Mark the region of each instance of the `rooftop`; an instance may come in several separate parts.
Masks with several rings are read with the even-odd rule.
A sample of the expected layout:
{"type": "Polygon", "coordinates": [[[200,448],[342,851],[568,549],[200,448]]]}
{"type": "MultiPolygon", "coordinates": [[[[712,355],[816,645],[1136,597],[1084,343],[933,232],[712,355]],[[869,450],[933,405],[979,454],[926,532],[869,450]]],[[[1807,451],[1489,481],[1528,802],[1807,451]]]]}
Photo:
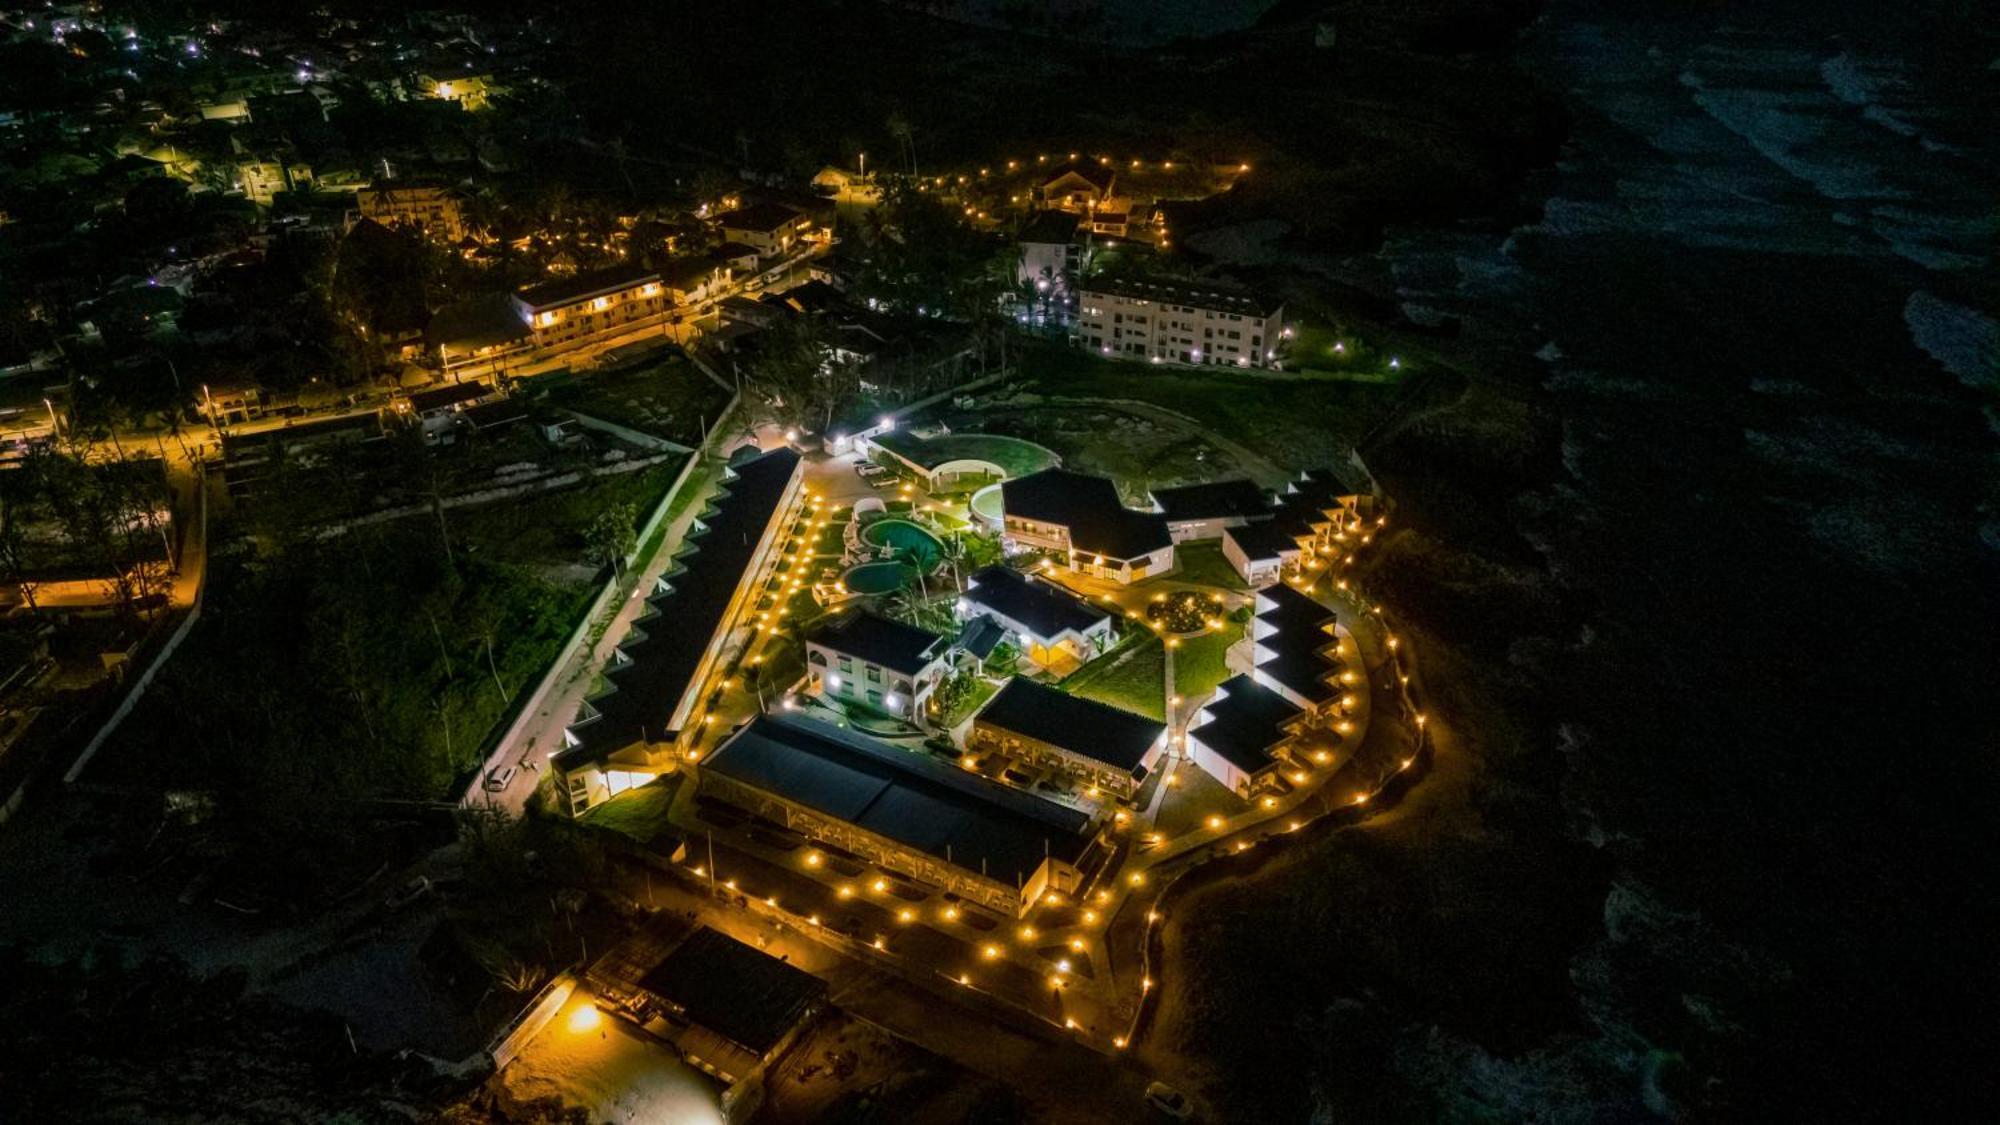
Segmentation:
{"type": "Polygon", "coordinates": [[[604,674],[613,689],[589,701],[596,716],[580,720],[568,730],[576,745],[558,755],[557,764],[565,769],[640,741],[668,741],[679,734],[668,728],[737,589],[763,535],[793,479],[800,460],[796,453],[783,447],[732,467],[732,475],[700,520],[701,530],[664,578],[668,589],[647,598],[647,613],[624,642],[618,648],[629,660],[607,667],[604,674]]]}
{"type": "Polygon", "coordinates": [[[1042,639],[1052,639],[1066,632],[1081,633],[1109,617],[1107,613],[1066,591],[1035,578],[1026,577],[1003,564],[995,564],[972,574],[964,599],[1024,626],[1042,639]]]}
{"type": "Polygon", "coordinates": [[[1041,183],[1044,187],[1072,174],[1083,178],[1101,191],[1109,192],[1115,182],[1115,173],[1110,167],[1094,161],[1070,160],[1054,167],[1042,178],[1041,183]]]}
{"type": "Polygon", "coordinates": [[[985,660],[1006,636],[1006,630],[990,616],[981,614],[966,622],[956,642],[957,646],[978,660],[985,660]]]}
{"type": "Polygon", "coordinates": [[[1224,529],[1224,537],[1234,542],[1247,558],[1254,561],[1265,561],[1281,559],[1284,553],[1300,551],[1296,537],[1285,534],[1271,521],[1258,521],[1224,529]]]}
{"type": "Polygon", "coordinates": [[[1303,712],[1276,692],[1256,682],[1248,675],[1240,674],[1221,684],[1216,697],[1203,706],[1208,718],[1188,731],[1189,735],[1245,773],[1254,773],[1273,764],[1272,749],[1289,737],[1288,724],[1303,712]]]}
{"type": "Polygon", "coordinates": [[[1110,479],[1061,469],[1049,469],[1002,483],[1004,514],[1068,528],[1071,544],[1078,550],[1119,559],[1135,558],[1171,545],[1171,537],[1164,520],[1156,514],[1137,512],[1123,505],[1110,479]]]}
{"type": "Polygon", "coordinates": [[[700,927],[638,981],[641,987],[682,1010],[688,1019],[761,1056],[774,1048],[826,993],[825,983],[815,976],[713,929],[700,927]]]}
{"type": "Polygon", "coordinates": [[[505,344],[531,336],[531,329],[510,297],[505,294],[486,294],[448,305],[437,312],[426,329],[426,341],[433,346],[462,351],[505,344]]]}
{"type": "Polygon", "coordinates": [[[408,396],[411,408],[415,412],[421,414],[476,400],[492,393],[493,389],[490,385],[477,381],[449,384],[415,392],[408,396]]]}
{"type": "Polygon", "coordinates": [[[1188,281],[1112,276],[1096,277],[1081,287],[1086,300],[1092,293],[1187,306],[1259,317],[1273,315],[1282,307],[1279,303],[1260,299],[1249,291],[1233,283],[1210,279],[1188,281]]]}
{"type": "Polygon", "coordinates": [[[570,305],[595,297],[627,290],[658,279],[658,275],[640,263],[631,262],[541,283],[519,290],[518,299],[534,310],[570,305]]]}
{"type": "Polygon", "coordinates": [[[1021,243],[1050,244],[1067,244],[1074,241],[1081,219],[1076,213],[1058,210],[1038,211],[1021,229],[1016,240],[1021,243]]]}
{"type": "Polygon", "coordinates": [[[1161,723],[1104,703],[1063,692],[1022,677],[1014,677],[975,715],[975,723],[993,726],[1080,754],[1139,776],[1142,761],[1167,729],[1161,723]]]}
{"type": "Polygon", "coordinates": [[[1326,512],[1339,506],[1340,497],[1353,494],[1352,490],[1326,469],[1317,469],[1304,473],[1279,494],[1273,510],[1275,528],[1283,534],[1294,537],[1302,537],[1313,533],[1312,523],[1326,521],[1326,512]]]}
{"type": "Polygon", "coordinates": [[[1270,514],[1270,501],[1265,491],[1249,479],[1233,479],[1178,487],[1152,490],[1151,496],[1169,522],[1229,518],[1256,519],[1270,514]]]}
{"type": "Polygon", "coordinates": [[[1090,844],[1087,815],[941,762],[926,752],[904,750],[846,729],[803,718],[761,715],[736,733],[701,766],[702,773],[726,777],[1001,882],[1025,883],[1048,857],[1074,864],[1090,844]]]}
{"type": "Polygon", "coordinates": [[[907,675],[915,675],[943,656],[948,646],[938,634],[864,611],[829,618],[815,625],[804,637],[807,641],[907,675]]]}
{"type": "Polygon", "coordinates": [[[1320,653],[1336,641],[1326,627],[1338,617],[1334,611],[1309,596],[1281,583],[1258,593],[1259,605],[1267,600],[1274,604],[1258,613],[1257,620],[1266,627],[1255,643],[1273,654],[1258,663],[1256,669],[1307,700],[1321,703],[1339,693],[1328,680],[1338,661],[1320,653]]]}
{"type": "Polygon", "coordinates": [[[715,217],[718,224],[725,228],[772,233],[801,218],[801,212],[786,206],[774,203],[758,203],[742,208],[723,213],[715,217]]]}

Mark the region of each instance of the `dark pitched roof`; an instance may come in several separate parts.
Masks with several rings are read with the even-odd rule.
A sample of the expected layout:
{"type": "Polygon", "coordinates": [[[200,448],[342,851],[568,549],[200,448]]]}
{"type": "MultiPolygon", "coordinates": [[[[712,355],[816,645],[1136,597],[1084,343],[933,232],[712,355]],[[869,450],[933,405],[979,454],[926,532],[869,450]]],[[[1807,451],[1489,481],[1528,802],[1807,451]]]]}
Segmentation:
{"type": "Polygon", "coordinates": [[[1300,708],[1247,675],[1240,674],[1221,684],[1217,697],[1203,707],[1209,718],[1187,733],[1245,773],[1254,773],[1273,764],[1271,750],[1289,736],[1286,725],[1303,713],[1300,708]]]}
{"type": "Polygon", "coordinates": [[[641,263],[631,262],[532,285],[519,291],[518,298],[526,304],[537,309],[570,304],[593,297],[621,291],[658,279],[658,275],[641,263]]]}
{"type": "Polygon", "coordinates": [[[1111,615],[1070,593],[1037,579],[1025,577],[1003,564],[995,564],[974,573],[964,597],[970,602],[1026,626],[1041,638],[1053,638],[1066,631],[1081,633],[1111,615]]]}
{"type": "Polygon", "coordinates": [[[641,978],[638,985],[682,1009],[688,1019],[761,1056],[771,1050],[825,994],[826,986],[819,978],[717,931],[702,926],[641,978]]]}
{"type": "Polygon", "coordinates": [[[1256,519],[1270,512],[1270,503],[1265,491],[1249,479],[1233,479],[1178,487],[1153,490],[1151,496],[1169,522],[1225,518],[1256,519]]]}
{"type": "Polygon", "coordinates": [[[1021,229],[1016,240],[1021,243],[1052,244],[1068,244],[1075,239],[1081,219],[1076,213],[1058,210],[1045,210],[1036,213],[1021,229]]]}
{"type": "Polygon", "coordinates": [[[926,753],[908,751],[829,724],[797,717],[759,716],[716,750],[700,768],[781,797],[1000,882],[1026,882],[1047,856],[1074,864],[1089,844],[1087,815],[941,762],[926,753]]]}
{"type": "Polygon", "coordinates": [[[1123,505],[1110,479],[1061,469],[1049,469],[1001,483],[1004,511],[1009,515],[1067,527],[1072,545],[1082,551],[1119,559],[1134,558],[1168,546],[1172,540],[1164,520],[1156,514],[1136,512],[1123,505]]]}
{"type": "Polygon", "coordinates": [[[806,640],[907,675],[914,675],[941,656],[945,650],[942,637],[929,631],[864,611],[829,618],[815,625],[807,634],[806,640]]]}
{"type": "Polygon", "coordinates": [[[642,740],[667,741],[679,735],[666,727],[684,696],[694,685],[690,683],[756,548],[799,466],[799,454],[783,447],[729,468],[733,476],[699,520],[703,528],[664,578],[669,588],[648,598],[646,614],[634,629],[644,635],[629,637],[618,647],[629,659],[604,671],[614,690],[589,701],[596,715],[569,728],[577,745],[557,755],[557,764],[565,769],[642,740]]]}
{"type": "Polygon", "coordinates": [[[1259,598],[1271,600],[1274,605],[1258,614],[1258,621],[1267,627],[1256,643],[1273,654],[1257,664],[1257,670],[1308,700],[1321,703],[1339,693],[1327,679],[1339,662],[1320,653],[1336,641],[1325,627],[1337,617],[1334,611],[1290,586],[1279,584],[1259,593],[1259,598]]]}
{"type": "Polygon", "coordinates": [[[975,723],[988,724],[1101,761],[1112,767],[1136,772],[1145,756],[1166,730],[1164,724],[1114,706],[1070,694],[1019,676],[1010,680],[975,716],[975,723]]]}
{"type": "Polygon", "coordinates": [[[982,614],[966,622],[956,642],[958,647],[979,660],[985,660],[1006,636],[1005,628],[988,615],[982,614]]]}
{"type": "Polygon", "coordinates": [[[1302,537],[1312,533],[1312,524],[1325,521],[1327,511],[1338,506],[1338,499],[1353,492],[1326,469],[1316,469],[1305,473],[1278,496],[1274,509],[1273,525],[1278,531],[1289,536],[1302,537]]]}
{"type": "Polygon", "coordinates": [[[1270,521],[1256,521],[1241,526],[1226,528],[1223,533],[1225,538],[1233,541],[1249,560],[1269,560],[1281,558],[1284,552],[1296,552],[1300,549],[1295,537],[1283,533],[1270,521]]]}
{"type": "Polygon", "coordinates": [[[723,227],[768,233],[778,230],[800,218],[801,212],[790,207],[774,203],[759,203],[717,215],[716,222],[723,227]]]}
{"type": "Polygon", "coordinates": [[[415,392],[408,396],[412,411],[420,414],[479,399],[491,393],[493,389],[490,385],[475,381],[447,385],[415,392]]]}

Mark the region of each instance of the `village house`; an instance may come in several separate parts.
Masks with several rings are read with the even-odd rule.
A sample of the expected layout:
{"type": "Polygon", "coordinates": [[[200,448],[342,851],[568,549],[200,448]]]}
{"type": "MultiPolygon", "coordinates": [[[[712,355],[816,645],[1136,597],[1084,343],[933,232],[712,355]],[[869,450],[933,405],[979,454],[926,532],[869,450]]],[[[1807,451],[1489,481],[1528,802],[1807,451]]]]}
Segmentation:
{"type": "Polygon", "coordinates": [[[762,203],[722,213],[714,219],[725,242],[742,244],[754,248],[763,260],[782,256],[807,237],[813,229],[813,222],[810,216],[793,208],[774,203],[762,203]]]}
{"type": "Polygon", "coordinates": [[[805,636],[808,691],[852,705],[858,705],[906,720],[914,720],[949,669],[950,644],[940,635],[864,611],[832,617],[815,625],[805,636]]]}

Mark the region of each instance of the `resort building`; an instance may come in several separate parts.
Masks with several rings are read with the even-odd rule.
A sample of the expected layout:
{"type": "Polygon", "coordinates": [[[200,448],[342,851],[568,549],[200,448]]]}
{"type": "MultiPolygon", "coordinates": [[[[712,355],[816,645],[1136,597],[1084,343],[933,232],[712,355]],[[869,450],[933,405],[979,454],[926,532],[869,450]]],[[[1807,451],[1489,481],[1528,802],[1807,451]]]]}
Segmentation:
{"type": "Polygon", "coordinates": [[[1046,210],[1035,213],[1022,228],[1017,238],[1020,255],[1017,271],[1017,282],[1036,287],[1038,297],[1044,295],[1056,299],[1068,294],[1072,279],[1078,274],[1082,259],[1082,245],[1079,237],[1080,219],[1076,214],[1061,210],[1046,210]]]}
{"type": "Polygon", "coordinates": [[[631,329],[664,313],[669,305],[660,275],[638,264],[625,264],[531,286],[515,294],[515,306],[532,330],[534,343],[539,349],[568,346],[631,329]]]}
{"type": "Polygon", "coordinates": [[[804,718],[766,715],[755,718],[695,768],[700,794],[848,852],[892,874],[955,894],[967,901],[1018,918],[1049,890],[1072,894],[1083,885],[1086,871],[1105,858],[1088,815],[917,753],[842,728],[804,718]]]}
{"type": "Polygon", "coordinates": [[[1321,469],[1303,473],[1280,494],[1264,519],[1223,527],[1223,553],[1246,581],[1256,586],[1275,581],[1285,572],[1315,571],[1351,552],[1355,538],[1363,534],[1363,519],[1374,512],[1373,497],[1347,488],[1331,472],[1321,469]]]}
{"type": "Polygon", "coordinates": [[[808,690],[846,704],[859,705],[912,722],[923,714],[923,706],[949,669],[950,642],[940,635],[864,611],[832,617],[815,625],[804,637],[808,690]]]}
{"type": "Polygon", "coordinates": [[[972,574],[957,604],[958,616],[967,623],[990,618],[1004,633],[1004,639],[1016,643],[1030,660],[1041,666],[1084,662],[1113,643],[1113,617],[1065,590],[1036,578],[1024,576],[1006,565],[995,564],[972,574]]]}
{"type": "Polygon", "coordinates": [[[1044,209],[1064,211],[1081,216],[1086,227],[1093,233],[1122,238],[1127,233],[1132,205],[1131,200],[1116,193],[1116,172],[1106,163],[1073,160],[1056,167],[1036,188],[1036,198],[1044,209]]]}
{"type": "Polygon", "coordinates": [[[455,243],[464,237],[463,206],[458,193],[449,187],[429,185],[400,185],[392,183],[381,183],[356,193],[356,202],[360,215],[386,226],[408,225],[420,228],[428,237],[455,243]]]}
{"type": "Polygon", "coordinates": [[[1080,347],[1114,358],[1176,364],[1262,368],[1274,364],[1282,323],[1282,304],[1262,300],[1240,288],[1217,281],[1147,280],[1106,276],[1081,284],[1076,332],[1080,347]]]}
{"type": "Polygon", "coordinates": [[[1188,759],[1245,800],[1277,778],[1286,763],[1281,753],[1308,715],[1305,709],[1248,675],[1238,675],[1223,683],[1190,721],[1186,737],[1188,759]]]}
{"type": "Polygon", "coordinates": [[[1058,553],[1062,564],[1075,571],[1121,583],[1129,583],[1173,569],[1173,539],[1160,515],[1126,509],[1109,479],[1052,468],[1002,483],[1003,538],[1013,549],[1039,549],[1058,553]]]}
{"type": "Polygon", "coordinates": [[[1151,491],[1154,507],[1163,517],[1174,542],[1220,538],[1226,529],[1241,527],[1253,521],[1267,519],[1271,514],[1271,500],[1264,490],[1248,479],[1227,480],[1151,491]]]}
{"type": "Polygon", "coordinates": [[[720,492],[691,528],[692,544],[661,579],[603,673],[609,688],[586,701],[565,735],[565,748],[551,755],[561,792],[572,816],[700,756],[703,731],[713,718],[703,713],[705,693],[719,667],[727,634],[724,628],[761,589],[799,504],[803,463],[796,452],[783,447],[727,467],[720,492]]]}
{"type": "Polygon", "coordinates": [[[1167,746],[1167,726],[1138,714],[1053,688],[1022,677],[1012,678],[974,717],[966,748],[976,753],[996,752],[1022,767],[1041,767],[1093,792],[1118,800],[1129,800],[1157,766],[1167,746]]]}
{"type": "Polygon", "coordinates": [[[702,926],[661,957],[662,942],[646,929],[614,947],[586,974],[599,1003],[674,1046],[682,1060],[716,1078],[722,1087],[720,1102],[725,1122],[746,1122],[765,1099],[764,1082],[773,1064],[788,1051],[826,1006],[827,985],[817,977],[724,933],[702,926]]]}
{"type": "Polygon", "coordinates": [[[1343,693],[1335,679],[1342,666],[1336,652],[1335,611],[1291,586],[1279,584],[1257,592],[1251,630],[1253,643],[1254,681],[1302,709],[1321,713],[1339,702],[1343,693]]]}
{"type": "Polygon", "coordinates": [[[762,259],[778,258],[808,237],[814,226],[809,215],[784,205],[773,203],[761,203],[721,214],[715,219],[725,243],[737,243],[754,248],[762,259]]]}

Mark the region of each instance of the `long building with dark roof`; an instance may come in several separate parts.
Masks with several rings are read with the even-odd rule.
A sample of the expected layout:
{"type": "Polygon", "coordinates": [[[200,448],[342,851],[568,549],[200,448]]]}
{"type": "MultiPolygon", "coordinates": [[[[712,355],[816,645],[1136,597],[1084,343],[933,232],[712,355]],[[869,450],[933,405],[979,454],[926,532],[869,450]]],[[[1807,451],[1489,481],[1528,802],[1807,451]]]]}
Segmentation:
{"type": "Polygon", "coordinates": [[[996,751],[1016,762],[1032,767],[1043,766],[1118,800],[1130,797],[1157,766],[1167,746],[1167,728],[1163,723],[1117,707],[1052,688],[1021,676],[1011,679],[974,717],[968,745],[971,749],[996,751]]]}
{"type": "Polygon", "coordinates": [[[1333,651],[1338,642],[1334,632],[1336,612],[1289,585],[1279,584],[1257,593],[1252,628],[1255,680],[1303,709],[1320,709],[1343,694],[1335,681],[1341,663],[1333,651]]]}
{"type": "Polygon", "coordinates": [[[1066,660],[1085,661],[1112,643],[1113,618],[1105,611],[1042,579],[1023,575],[1004,564],[994,564],[972,574],[956,608],[961,619],[970,622],[988,617],[1032,660],[1045,666],[1066,660]]]}
{"type": "Polygon", "coordinates": [[[1014,546],[1055,551],[1065,565],[1075,570],[1124,584],[1171,570],[1174,564],[1173,541],[1165,521],[1158,513],[1137,511],[1124,505],[1110,479],[1061,469],[1050,469],[1002,482],[1003,536],[1014,546]]]}
{"type": "Polygon", "coordinates": [[[701,793],[857,855],[875,865],[1017,917],[1047,891],[1074,892],[1097,838],[1089,815],[942,762],[928,754],[890,745],[848,729],[800,717],[768,715],[753,719],[695,768],[701,793]]]}
{"type": "Polygon", "coordinates": [[[552,756],[573,814],[625,790],[653,779],[678,757],[691,760],[697,752],[704,717],[700,713],[703,688],[717,669],[729,625],[757,589],[778,552],[799,498],[802,462],[797,453],[781,448],[728,467],[720,492],[691,528],[690,542],[658,584],[603,675],[610,687],[587,701],[566,733],[566,747],[552,756]]]}
{"type": "Polygon", "coordinates": [[[1189,760],[1245,799],[1265,779],[1283,767],[1280,749],[1295,736],[1297,724],[1307,715],[1306,710],[1247,674],[1240,674],[1223,683],[1197,713],[1186,732],[1189,760]]]}

